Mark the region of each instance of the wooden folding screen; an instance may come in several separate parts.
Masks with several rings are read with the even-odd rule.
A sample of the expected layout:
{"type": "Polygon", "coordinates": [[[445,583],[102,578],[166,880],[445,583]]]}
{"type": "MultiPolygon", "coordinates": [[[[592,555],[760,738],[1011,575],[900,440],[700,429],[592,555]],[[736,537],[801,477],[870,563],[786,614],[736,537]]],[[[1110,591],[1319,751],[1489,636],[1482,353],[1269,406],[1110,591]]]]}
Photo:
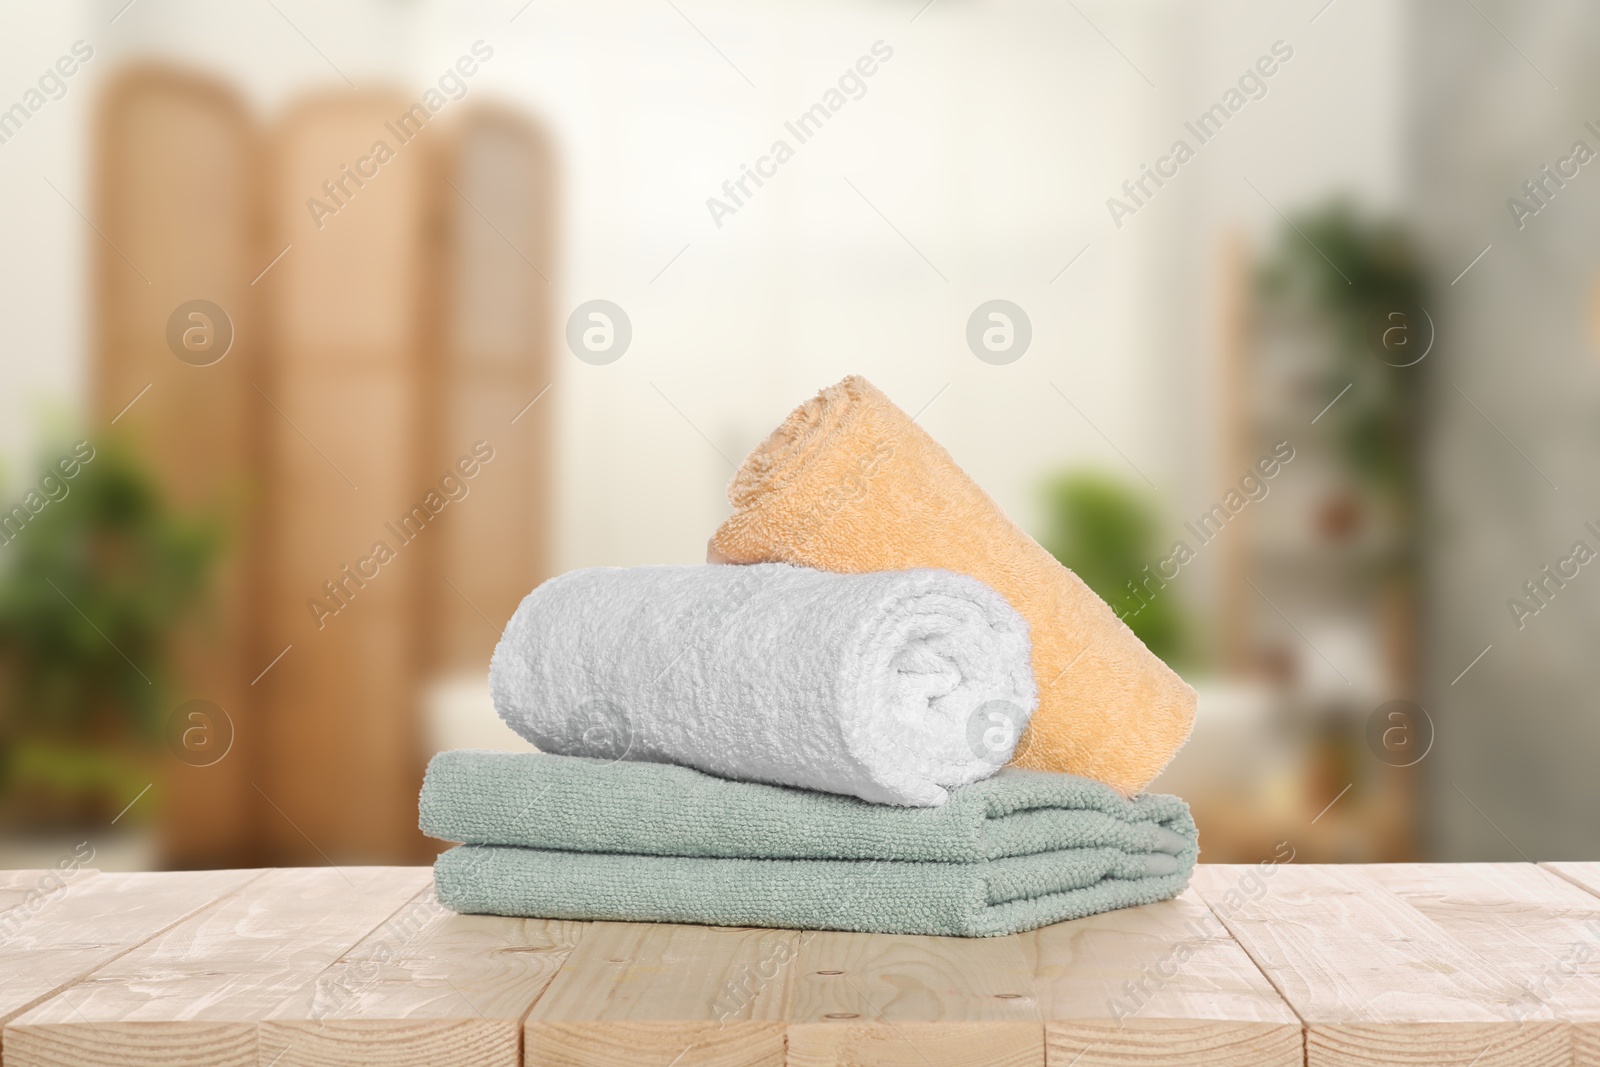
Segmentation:
{"type": "Polygon", "coordinates": [[[259,788],[274,811],[265,824],[272,853],[281,862],[392,860],[414,853],[422,841],[414,825],[422,757],[417,732],[423,651],[419,621],[427,607],[430,529],[413,516],[436,473],[434,361],[428,341],[436,319],[436,221],[430,213],[430,184],[441,139],[426,127],[402,142],[395,125],[411,104],[398,94],[343,94],[310,100],[293,109],[279,125],[268,201],[272,250],[283,257],[267,277],[274,363],[255,398],[266,421],[270,490],[265,525],[270,586],[265,595],[263,658],[283,657],[262,681],[267,758],[259,788]]]}
{"type": "Polygon", "coordinates": [[[100,132],[97,216],[105,235],[97,257],[95,411],[134,439],[179,504],[230,506],[232,540],[217,599],[201,632],[184,638],[181,699],[213,700],[233,725],[232,747],[220,761],[168,758],[167,861],[180,865],[416,860],[431,849],[414,827],[424,752],[420,700],[434,675],[484,671],[499,630],[522,596],[547,574],[551,479],[554,162],[548,141],[522,118],[499,108],[464,106],[458,115],[432,115],[397,93],[326,94],[292,107],[270,138],[258,136],[242,105],[209,81],[150,69],[121,78],[108,96],[100,132]],[[207,353],[204,338],[231,327],[231,348],[207,353]]]}
{"type": "Polygon", "coordinates": [[[547,139],[523,118],[498,108],[480,107],[464,113],[455,125],[436,188],[443,236],[439,451],[432,467],[440,477],[479,441],[487,442],[494,456],[466,486],[468,494],[442,524],[437,563],[436,610],[429,614],[430,661],[440,672],[485,672],[498,633],[522,597],[549,573],[546,510],[551,494],[554,405],[545,391],[553,385],[549,340],[553,332],[555,163],[547,139]]]}
{"type": "Polygon", "coordinates": [[[167,751],[161,758],[162,786],[148,802],[163,806],[166,861],[179,866],[222,865],[250,861],[250,763],[260,740],[249,702],[253,666],[249,656],[253,539],[249,513],[259,485],[251,452],[259,403],[249,383],[259,373],[260,325],[250,281],[262,265],[255,230],[259,152],[252,121],[237,98],[210,80],[163,70],[140,69],[124,73],[105,91],[97,134],[97,191],[87,210],[101,234],[93,239],[96,322],[92,380],[93,432],[122,432],[153,469],[165,495],[180,507],[222,509],[230,537],[215,591],[199,623],[179,638],[176,703],[205,699],[221,709],[221,715],[193,721],[187,760],[167,751]]]}

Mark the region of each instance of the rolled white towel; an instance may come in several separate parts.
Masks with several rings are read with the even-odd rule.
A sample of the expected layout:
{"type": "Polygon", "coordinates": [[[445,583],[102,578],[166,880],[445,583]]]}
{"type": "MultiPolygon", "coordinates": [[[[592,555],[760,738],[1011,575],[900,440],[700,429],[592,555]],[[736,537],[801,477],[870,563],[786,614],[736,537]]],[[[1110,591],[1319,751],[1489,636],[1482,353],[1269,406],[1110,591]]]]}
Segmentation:
{"type": "Polygon", "coordinates": [[[872,802],[912,806],[940,806],[952,788],[986,778],[1007,762],[1037,703],[1026,622],[998,593],[969,576],[929,569],[844,575],[775,563],[748,565],[659,566],[578,570],[547,581],[522,600],[491,660],[490,685],[496,708],[507,724],[542,750],[560,754],[681,764],[716,775],[857,796],[872,802]]]}

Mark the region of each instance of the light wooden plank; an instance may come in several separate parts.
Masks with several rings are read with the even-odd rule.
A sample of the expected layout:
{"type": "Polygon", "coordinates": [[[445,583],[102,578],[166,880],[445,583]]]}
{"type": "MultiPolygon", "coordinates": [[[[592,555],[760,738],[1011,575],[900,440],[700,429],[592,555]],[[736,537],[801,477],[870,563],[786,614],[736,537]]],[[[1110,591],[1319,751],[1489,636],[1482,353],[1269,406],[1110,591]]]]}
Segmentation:
{"type": "Polygon", "coordinates": [[[785,1051],[783,1013],[792,969],[782,963],[794,957],[801,934],[795,931],[652,924],[593,923],[548,989],[529,1014],[524,1033],[525,1064],[573,1067],[667,1067],[672,1064],[712,1067],[783,1064],[785,1051]]]}
{"type": "Polygon", "coordinates": [[[1303,1044],[1300,1020],[1192,889],[1175,899],[1058,924],[1022,936],[1023,943],[1035,961],[1034,987],[1040,999],[1050,1062],[1090,1067],[1128,1067],[1132,1065],[1277,1065],[1295,1067],[1302,1063],[1303,1044]]]}
{"type": "Polygon", "coordinates": [[[1595,895],[1600,895],[1600,862],[1542,862],[1538,866],[1595,895]]]}
{"type": "Polygon", "coordinates": [[[1570,1064],[1572,1031],[1516,984],[1437,924],[1360,868],[1282,864],[1265,873],[1252,866],[1211,866],[1198,869],[1194,887],[1305,1023],[1307,1066],[1392,1063],[1473,1063],[1480,1067],[1570,1064]]]}
{"type": "MultiPolygon", "coordinates": [[[[83,871],[36,909],[0,916],[0,1023],[6,1026],[0,1053],[7,1065],[25,1062],[12,1041],[11,1021],[108,963],[257,878],[261,871],[235,871],[179,873],[93,875],[83,871]]],[[[24,879],[47,872],[12,872],[10,879],[24,879]]]]}
{"type": "MultiPolygon", "coordinates": [[[[1083,919],[1013,938],[971,940],[636,924],[585,924],[449,915],[436,907],[424,868],[104,875],[74,879],[0,945],[0,1017],[14,1016],[5,1031],[5,1064],[244,1064],[515,1064],[520,1019],[527,1064],[970,1064],[1297,1063],[1296,1016],[1306,1019],[1307,1064],[1562,1064],[1600,1062],[1600,865],[1562,865],[1561,877],[1598,887],[1588,891],[1528,864],[1352,867],[1201,868],[1194,891],[1170,902],[1083,919]]],[[[47,872],[0,872],[0,889],[24,887],[47,872]]]]}
{"type": "MultiPolygon", "coordinates": [[[[32,869],[0,871],[0,916],[16,907],[26,904],[33,911],[44,905],[44,899],[60,894],[67,886],[80,883],[98,871],[90,868],[76,868],[70,872],[57,868],[32,869]]],[[[7,937],[6,919],[0,917],[0,943],[7,937]]]]}
{"type": "Polygon", "coordinates": [[[864,934],[823,931],[803,934],[788,998],[788,1063],[793,1067],[864,1063],[932,1067],[967,1065],[1043,1066],[1045,1059],[1043,1028],[1033,987],[1033,968],[1017,938],[960,938],[864,934]]]}
{"type": "Polygon", "coordinates": [[[331,1067],[412,1064],[423,1067],[518,1067],[521,1059],[520,1028],[529,1009],[543,993],[580,938],[585,924],[550,920],[457,915],[440,906],[431,885],[305,986],[283,1002],[261,1026],[260,1061],[284,1067],[331,1067]]]}
{"type": "MultiPolygon", "coordinates": [[[[1556,973],[1566,977],[1575,969],[1592,983],[1597,967],[1593,955],[1584,954],[1585,946],[1600,954],[1600,930],[1588,916],[1580,920],[1581,934],[1564,943],[1556,965],[1556,973]]],[[[1576,1006],[1562,1005],[1572,1014],[1565,1016],[1573,1019],[1574,1063],[1600,1063],[1600,1023],[1576,1006]]],[[[1542,869],[1593,896],[1600,896],[1600,862],[1547,862],[1539,865],[1542,869]]],[[[1580,982],[1565,982],[1562,987],[1584,984],[1580,982]]],[[[1571,995],[1586,997],[1588,990],[1571,995]]]]}
{"type": "Polygon", "coordinates": [[[1533,864],[1502,863],[1374,865],[1361,869],[1491,963],[1495,970],[1529,992],[1559,1019],[1600,1023],[1600,898],[1533,864]]]}
{"type": "Polygon", "coordinates": [[[186,920],[16,1019],[6,1030],[6,1067],[28,1067],[68,1063],[130,1067],[257,1067],[257,1025],[287,997],[292,996],[419,892],[431,875],[426,868],[352,867],[274,870],[186,920]]]}

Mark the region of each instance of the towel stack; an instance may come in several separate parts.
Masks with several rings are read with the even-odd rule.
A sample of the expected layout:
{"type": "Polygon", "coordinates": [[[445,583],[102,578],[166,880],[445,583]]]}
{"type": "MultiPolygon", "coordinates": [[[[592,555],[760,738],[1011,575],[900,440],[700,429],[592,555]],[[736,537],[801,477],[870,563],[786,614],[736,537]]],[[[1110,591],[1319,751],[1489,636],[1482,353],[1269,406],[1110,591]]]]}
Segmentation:
{"type": "Polygon", "coordinates": [[[491,691],[501,717],[539,753],[445,752],[433,759],[421,794],[422,829],[460,843],[435,864],[440,900],[459,911],[581,919],[688,922],[974,936],[997,935],[1177,894],[1197,858],[1196,830],[1181,800],[1138,793],[1182,745],[1193,717],[1193,692],[1148,652],[1093,592],[1018,530],[921,429],[862,379],[850,378],[801,408],[746,460],[729,491],[736,510],[711,543],[712,565],[579,570],[544,583],[522,602],[490,664],[491,691]]]}

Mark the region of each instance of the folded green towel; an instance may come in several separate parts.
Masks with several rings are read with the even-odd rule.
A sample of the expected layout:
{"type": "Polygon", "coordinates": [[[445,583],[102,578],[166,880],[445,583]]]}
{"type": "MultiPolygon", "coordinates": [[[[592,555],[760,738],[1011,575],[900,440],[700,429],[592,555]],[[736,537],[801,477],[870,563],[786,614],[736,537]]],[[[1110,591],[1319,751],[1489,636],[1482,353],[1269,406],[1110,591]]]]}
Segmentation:
{"type": "Polygon", "coordinates": [[[904,808],[870,804],[853,798],[715,778],[687,768],[635,762],[612,763],[554,755],[460,751],[439,754],[428,769],[421,800],[421,827],[432,836],[469,843],[440,856],[434,868],[439,899],[456,911],[592,920],[655,921],[975,936],[1001,935],[1112,909],[1170,898],[1186,886],[1198,853],[1194,823],[1181,799],[1155,794],[1126,799],[1107,786],[1073,776],[1008,768],[985,781],[955,790],[942,808],[904,808]]]}

